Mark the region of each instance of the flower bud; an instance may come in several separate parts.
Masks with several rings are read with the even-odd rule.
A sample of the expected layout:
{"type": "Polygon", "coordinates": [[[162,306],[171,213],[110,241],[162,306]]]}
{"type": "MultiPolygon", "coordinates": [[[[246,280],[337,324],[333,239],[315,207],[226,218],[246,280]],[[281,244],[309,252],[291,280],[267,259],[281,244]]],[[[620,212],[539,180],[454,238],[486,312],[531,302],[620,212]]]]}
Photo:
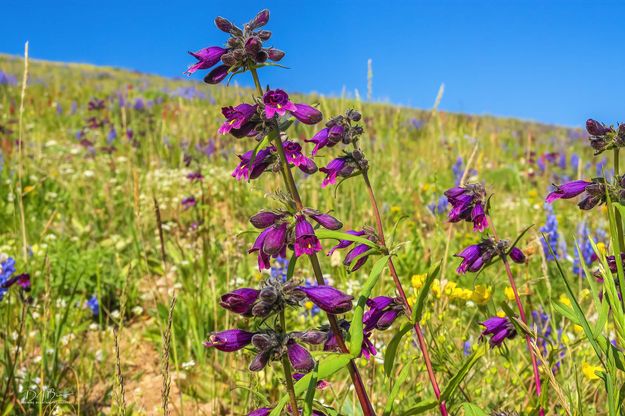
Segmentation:
{"type": "Polygon", "coordinates": [[[303,342],[309,344],[314,345],[318,345],[324,343],[328,338],[328,333],[324,331],[316,330],[309,330],[302,333],[298,334],[298,339],[303,342]]]}
{"type": "Polygon", "coordinates": [[[262,301],[273,304],[274,303],[275,303],[278,298],[278,292],[274,287],[268,286],[267,286],[260,291],[260,295],[259,296],[262,301]]]}
{"type": "Polygon", "coordinates": [[[257,33],[257,34],[259,38],[263,41],[265,41],[269,40],[273,32],[265,30],[262,30],[257,33]]]}
{"type": "Polygon", "coordinates": [[[221,62],[226,65],[229,66],[235,66],[237,62],[236,58],[235,58],[233,53],[227,53],[221,56],[221,62]]]}
{"type": "Polygon", "coordinates": [[[255,56],[254,61],[255,59],[256,63],[262,63],[266,62],[268,58],[268,53],[263,50],[262,50],[255,56]]]}
{"type": "Polygon", "coordinates": [[[314,368],[315,364],[314,360],[309,352],[303,347],[296,342],[292,340],[290,340],[287,345],[287,352],[289,360],[292,364],[293,368],[299,371],[308,372],[314,368]]]}
{"type": "Polygon", "coordinates": [[[213,69],[209,74],[204,77],[204,82],[210,84],[217,84],[224,80],[228,74],[229,66],[222,65],[213,69]]]}
{"type": "Polygon", "coordinates": [[[224,18],[219,16],[220,17],[215,18],[215,24],[217,28],[224,32],[229,33],[234,35],[238,35],[242,34],[241,30],[228,20],[224,18]]]}
{"type": "Polygon", "coordinates": [[[355,122],[357,122],[361,120],[361,114],[357,111],[353,109],[349,109],[346,115],[349,119],[355,122]]]}
{"type": "Polygon", "coordinates": [[[269,59],[275,62],[279,61],[285,56],[285,52],[281,50],[272,48],[268,50],[268,55],[269,59]]]}
{"type": "Polygon", "coordinates": [[[509,254],[510,258],[515,262],[520,264],[525,263],[526,257],[522,250],[516,247],[514,247],[510,250],[509,254]]]}
{"type": "Polygon", "coordinates": [[[304,213],[326,229],[333,230],[337,230],[342,228],[343,224],[339,220],[328,214],[325,214],[315,210],[309,209],[305,209],[304,213]]]}
{"type": "Polygon", "coordinates": [[[286,215],[282,213],[278,213],[271,211],[262,211],[250,217],[250,222],[255,228],[263,229],[275,224],[275,223],[286,215]]]}
{"type": "Polygon", "coordinates": [[[262,301],[255,303],[251,310],[251,314],[255,317],[266,317],[270,315],[273,309],[274,304],[262,301]]]}
{"type": "Polygon", "coordinates": [[[606,127],[604,124],[597,121],[593,119],[588,119],[586,123],[586,128],[589,134],[593,136],[602,136],[612,131],[612,128],[606,127]]]}
{"type": "Polygon", "coordinates": [[[268,9],[265,9],[261,11],[249,22],[249,26],[252,30],[263,26],[267,24],[268,23],[270,14],[268,9]]]}
{"type": "Polygon", "coordinates": [[[299,287],[298,289],[305,293],[310,300],[326,312],[333,314],[338,314],[345,313],[351,310],[353,297],[344,293],[333,287],[325,285],[318,285],[320,286],[308,287],[299,287]]]}
{"type": "Polygon", "coordinates": [[[245,49],[248,54],[252,56],[256,56],[260,51],[262,47],[262,43],[258,37],[251,37],[246,41],[245,45],[245,49]]]}

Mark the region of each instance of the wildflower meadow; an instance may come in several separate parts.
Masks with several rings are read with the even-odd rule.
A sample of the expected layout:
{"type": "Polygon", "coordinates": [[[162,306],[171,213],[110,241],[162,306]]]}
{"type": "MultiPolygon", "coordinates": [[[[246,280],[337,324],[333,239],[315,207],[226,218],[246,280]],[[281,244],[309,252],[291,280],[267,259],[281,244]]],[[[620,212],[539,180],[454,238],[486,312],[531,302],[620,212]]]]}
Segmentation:
{"type": "Polygon", "coordinates": [[[217,16],[211,29],[224,36],[220,45],[180,44],[181,53],[191,50],[185,77],[174,79],[104,67],[46,62],[22,57],[0,55],[0,361],[1,415],[367,415],[625,415],[625,305],[620,287],[625,285],[625,174],[619,148],[625,147],[625,125],[613,120],[579,119],[580,129],[508,119],[440,111],[443,87],[432,108],[422,110],[365,100],[357,93],[332,97],[288,91],[264,75],[286,76],[290,51],[274,46],[270,10],[251,10],[248,23],[217,16]],[[252,88],[239,86],[242,79],[253,81],[252,88]]]}

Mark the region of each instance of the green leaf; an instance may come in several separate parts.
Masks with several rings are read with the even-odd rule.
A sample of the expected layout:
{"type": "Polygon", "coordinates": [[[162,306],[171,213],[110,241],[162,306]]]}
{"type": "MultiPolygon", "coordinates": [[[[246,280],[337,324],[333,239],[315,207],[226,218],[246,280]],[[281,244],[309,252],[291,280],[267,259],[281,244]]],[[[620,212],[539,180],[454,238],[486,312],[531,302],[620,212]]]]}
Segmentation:
{"type": "Polygon", "coordinates": [[[289,266],[288,264],[286,279],[289,280],[291,279],[294,273],[295,267],[298,258],[294,253],[289,261],[289,266]]]}
{"type": "Polygon", "coordinates": [[[438,400],[430,399],[426,400],[420,402],[405,412],[400,415],[404,416],[408,416],[420,414],[425,412],[437,406],[439,404],[438,400]]]}
{"type": "Polygon", "coordinates": [[[386,256],[380,257],[373,266],[370,274],[361,291],[356,308],[354,310],[353,317],[350,326],[350,352],[353,357],[357,357],[360,355],[363,338],[363,322],[364,308],[373,288],[377,283],[382,272],[388,263],[390,256],[386,256]]]}
{"type": "MultiPolygon", "coordinates": [[[[331,354],[319,361],[318,364],[317,379],[323,379],[327,378],[348,365],[352,357],[348,354],[331,354]]],[[[308,389],[312,377],[312,373],[308,373],[294,384],[295,395],[298,396],[308,389]]],[[[287,394],[283,395],[270,414],[270,416],[279,416],[282,410],[289,400],[289,395],[287,394]]]]}
{"type": "Polygon", "coordinates": [[[399,347],[400,342],[406,333],[410,331],[413,327],[413,325],[410,321],[402,325],[400,329],[393,337],[387,346],[384,357],[384,368],[386,376],[389,377],[391,376],[398,347],[399,347]]]}
{"type": "Polygon", "coordinates": [[[442,401],[447,401],[453,394],[460,384],[468,374],[471,369],[486,352],[486,343],[483,348],[477,349],[465,362],[457,373],[452,378],[442,393],[440,399],[442,401]]]}
{"type": "Polygon", "coordinates": [[[411,320],[414,325],[421,320],[423,313],[424,306],[432,284],[434,280],[437,276],[440,270],[442,259],[437,265],[432,267],[429,271],[423,286],[420,290],[417,299],[417,301],[413,310],[411,320]]]}
{"type": "Polygon", "coordinates": [[[384,411],[383,416],[387,416],[391,415],[391,413],[394,403],[394,401],[400,390],[401,386],[404,386],[405,381],[409,374],[409,370],[412,363],[412,361],[402,368],[399,375],[397,379],[393,385],[392,389],[387,401],[384,411]]]}
{"type": "Polygon", "coordinates": [[[316,387],[318,380],[318,367],[319,363],[317,361],[311,375],[310,382],[309,382],[305,398],[304,412],[304,416],[311,416],[312,414],[314,396],[315,396],[316,387]]]}
{"type": "Polygon", "coordinates": [[[364,244],[372,248],[379,249],[379,246],[373,242],[365,238],[360,236],[356,236],[343,232],[324,229],[319,229],[315,231],[316,236],[321,239],[328,239],[345,240],[352,241],[357,243],[364,244]]]}
{"type": "MultiPolygon", "coordinates": [[[[549,250],[554,257],[554,261],[556,265],[559,275],[564,283],[567,294],[572,304],[572,308],[579,324],[583,329],[586,337],[593,348],[597,356],[601,361],[602,365],[605,367],[602,351],[597,342],[581,308],[574,294],[562,268],[552,248],[549,245],[549,250]]],[[[545,241],[548,241],[543,232],[542,236],[545,241]]]]}
{"type": "Polygon", "coordinates": [[[472,404],[472,403],[465,402],[462,406],[465,413],[465,416],[488,416],[488,414],[478,407],[472,404]]]}

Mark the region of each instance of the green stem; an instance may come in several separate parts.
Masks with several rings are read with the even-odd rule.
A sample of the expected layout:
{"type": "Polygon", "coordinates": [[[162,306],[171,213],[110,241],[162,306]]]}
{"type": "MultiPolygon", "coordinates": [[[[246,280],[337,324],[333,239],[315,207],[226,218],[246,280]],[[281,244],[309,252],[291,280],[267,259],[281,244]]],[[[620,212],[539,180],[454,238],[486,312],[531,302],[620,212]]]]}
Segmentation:
{"type": "MultiPolygon", "coordinates": [[[[291,414],[294,416],[298,415],[297,399],[295,394],[293,380],[289,361],[287,356],[285,354],[281,360],[283,368],[284,375],[291,404],[291,414]]],[[[279,314],[281,331],[284,335],[286,333],[285,312],[283,309],[279,314]]]]}
{"type": "MultiPolygon", "coordinates": [[[[281,168],[285,182],[291,196],[295,203],[298,210],[302,210],[304,206],[289,165],[286,158],[278,126],[276,126],[274,131],[276,132],[273,140],[280,159],[281,168]]],[[[363,416],[375,416],[375,412],[367,394],[365,387],[359,372],[353,360],[349,361],[348,368],[353,384],[363,412],[363,416]]],[[[328,313],[327,316],[332,332],[336,337],[338,346],[343,353],[350,353],[342,336],[342,332],[334,315],[328,313]]],[[[315,252],[309,257],[315,276],[316,281],[319,286],[325,284],[319,261],[315,252]]],[[[250,68],[258,94],[262,96],[263,92],[256,69],[250,68]]]]}
{"type": "MultiPolygon", "coordinates": [[[[625,241],[623,227],[623,223],[620,211],[617,209],[615,209],[615,219],[619,243],[621,248],[625,248],[625,241]]],[[[614,148],[614,176],[618,181],[620,173],[619,153],[619,148],[614,148]]]]}

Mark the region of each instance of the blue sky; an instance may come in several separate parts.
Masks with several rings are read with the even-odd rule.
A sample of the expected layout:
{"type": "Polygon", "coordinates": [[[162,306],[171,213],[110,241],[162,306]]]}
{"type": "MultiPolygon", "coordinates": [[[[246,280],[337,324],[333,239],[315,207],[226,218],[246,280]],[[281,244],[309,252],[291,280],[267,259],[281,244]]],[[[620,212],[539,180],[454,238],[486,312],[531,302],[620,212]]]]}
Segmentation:
{"type": "MultiPolygon", "coordinates": [[[[193,60],[185,51],[223,43],[226,37],[213,26],[213,18],[219,14],[240,24],[252,17],[259,8],[268,7],[272,14],[268,29],[273,31],[272,45],[288,52],[283,62],[289,69],[268,68],[262,75],[263,82],[292,91],[334,94],[357,89],[365,97],[367,85],[367,59],[373,59],[373,99],[422,108],[431,107],[441,82],[447,88],[440,108],[451,111],[508,116],[574,126],[583,124],[586,118],[593,117],[609,123],[625,122],[625,2],[591,1],[376,1],[156,1],[5,1],[2,8],[5,17],[0,28],[0,52],[22,54],[24,41],[29,40],[32,58],[117,66],[170,76],[179,76],[193,60]]],[[[243,75],[238,81],[246,85],[250,81],[243,75]]]]}

